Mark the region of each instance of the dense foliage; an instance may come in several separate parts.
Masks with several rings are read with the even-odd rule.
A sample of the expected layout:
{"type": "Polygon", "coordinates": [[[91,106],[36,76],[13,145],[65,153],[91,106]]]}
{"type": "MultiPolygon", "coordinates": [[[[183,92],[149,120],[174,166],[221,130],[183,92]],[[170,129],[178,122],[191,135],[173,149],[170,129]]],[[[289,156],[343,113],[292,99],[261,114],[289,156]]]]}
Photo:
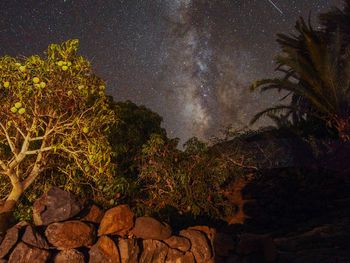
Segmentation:
{"type": "Polygon", "coordinates": [[[226,215],[232,213],[233,206],[225,198],[221,191],[221,187],[230,179],[229,163],[218,155],[213,154],[206,145],[195,138],[191,139],[184,146],[184,151],[177,149],[178,139],[167,140],[158,135],[151,137],[150,141],[142,147],[143,156],[140,177],[140,181],[143,190],[142,195],[148,197],[144,200],[144,204],[148,213],[174,210],[181,214],[190,214],[194,216],[204,215],[222,219],[226,215]]]}

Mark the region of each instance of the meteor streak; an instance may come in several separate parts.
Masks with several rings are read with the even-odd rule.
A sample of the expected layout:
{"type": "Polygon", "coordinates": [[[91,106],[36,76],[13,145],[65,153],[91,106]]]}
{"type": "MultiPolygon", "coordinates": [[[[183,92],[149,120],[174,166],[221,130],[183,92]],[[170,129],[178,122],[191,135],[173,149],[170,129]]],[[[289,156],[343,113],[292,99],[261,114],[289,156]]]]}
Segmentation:
{"type": "Polygon", "coordinates": [[[274,5],[272,6],[277,10],[283,15],[284,14],[282,10],[271,0],[267,0],[272,4],[270,5],[274,5]]]}

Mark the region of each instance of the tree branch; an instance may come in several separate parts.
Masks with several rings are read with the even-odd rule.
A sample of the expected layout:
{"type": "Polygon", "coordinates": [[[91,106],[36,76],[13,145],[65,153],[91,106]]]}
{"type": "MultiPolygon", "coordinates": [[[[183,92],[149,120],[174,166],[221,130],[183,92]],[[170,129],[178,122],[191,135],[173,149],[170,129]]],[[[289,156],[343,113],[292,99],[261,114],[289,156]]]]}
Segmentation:
{"type": "Polygon", "coordinates": [[[17,150],[10,137],[6,129],[3,125],[4,124],[0,123],[0,126],[2,129],[6,138],[12,152],[16,157],[17,155],[17,150]]]}

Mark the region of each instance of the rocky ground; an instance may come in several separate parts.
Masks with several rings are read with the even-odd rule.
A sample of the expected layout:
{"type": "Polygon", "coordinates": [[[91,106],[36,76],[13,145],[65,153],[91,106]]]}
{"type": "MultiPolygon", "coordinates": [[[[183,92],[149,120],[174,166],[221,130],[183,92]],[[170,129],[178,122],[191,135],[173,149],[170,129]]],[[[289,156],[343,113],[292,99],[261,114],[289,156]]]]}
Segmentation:
{"type": "Polygon", "coordinates": [[[167,262],[188,263],[203,262],[248,263],[278,262],[285,263],[350,263],[350,205],[349,180],[345,177],[320,180],[318,177],[314,186],[312,180],[307,182],[283,175],[279,170],[279,176],[274,175],[247,183],[243,188],[241,183],[241,196],[233,198],[245,206],[240,208],[244,224],[205,226],[207,225],[197,225],[176,230],[152,217],[136,217],[127,205],[119,205],[104,212],[96,205],[83,206],[76,197],[57,188],[53,188],[35,202],[33,209],[34,224],[19,222],[4,233],[0,245],[0,262],[18,263],[31,262],[97,262],[167,262]]]}

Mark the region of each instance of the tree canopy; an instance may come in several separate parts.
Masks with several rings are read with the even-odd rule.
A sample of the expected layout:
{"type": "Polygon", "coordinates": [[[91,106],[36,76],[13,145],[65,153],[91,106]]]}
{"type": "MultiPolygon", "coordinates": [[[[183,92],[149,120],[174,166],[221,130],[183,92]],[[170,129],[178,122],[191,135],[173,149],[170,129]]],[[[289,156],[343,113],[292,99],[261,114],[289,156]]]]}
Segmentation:
{"type": "Polygon", "coordinates": [[[90,64],[84,57],[78,55],[78,40],[70,40],[60,45],[54,44],[50,45],[44,57],[38,55],[22,58],[16,58],[7,56],[0,58],[0,162],[1,198],[6,201],[1,211],[12,210],[24,192],[42,175],[48,176],[48,171],[53,171],[65,177],[64,183],[66,187],[74,187],[78,192],[80,187],[88,185],[93,193],[99,190],[96,183],[103,181],[108,184],[108,179],[113,177],[113,165],[110,160],[112,151],[108,139],[108,133],[110,126],[116,122],[114,111],[109,108],[108,100],[105,94],[105,84],[102,79],[94,74],[90,64]]]}

